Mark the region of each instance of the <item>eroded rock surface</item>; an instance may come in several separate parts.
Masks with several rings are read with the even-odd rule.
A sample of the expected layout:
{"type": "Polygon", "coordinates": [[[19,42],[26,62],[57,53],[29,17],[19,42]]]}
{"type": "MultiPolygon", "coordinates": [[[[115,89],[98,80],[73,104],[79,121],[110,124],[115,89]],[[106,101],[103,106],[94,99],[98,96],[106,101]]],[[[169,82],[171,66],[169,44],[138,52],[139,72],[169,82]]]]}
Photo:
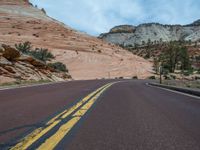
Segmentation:
{"type": "Polygon", "coordinates": [[[194,42],[200,40],[200,20],[198,20],[193,23],[188,25],[181,26],[183,25],[163,25],[158,23],[154,23],[142,24],[136,27],[128,25],[123,26],[117,26],[110,30],[110,32],[103,34],[100,35],[100,38],[108,42],[120,45],[127,46],[144,45],[148,43],[148,42],[155,43],[163,42],[176,41],[183,41],[181,40],[194,42]],[[134,31],[132,30],[130,29],[134,29],[134,31]]]}
{"type": "Polygon", "coordinates": [[[56,57],[56,61],[60,61],[64,63],[68,68],[70,73],[74,79],[89,79],[104,78],[113,77],[111,78],[120,77],[128,77],[137,76],[140,78],[144,78],[151,75],[152,68],[152,64],[146,60],[135,55],[117,46],[108,43],[102,40],[77,31],[49,17],[41,10],[32,6],[28,1],[4,0],[0,2],[0,43],[4,43],[12,46],[16,43],[22,43],[20,42],[30,41],[34,47],[45,48],[49,49],[56,57]]]}

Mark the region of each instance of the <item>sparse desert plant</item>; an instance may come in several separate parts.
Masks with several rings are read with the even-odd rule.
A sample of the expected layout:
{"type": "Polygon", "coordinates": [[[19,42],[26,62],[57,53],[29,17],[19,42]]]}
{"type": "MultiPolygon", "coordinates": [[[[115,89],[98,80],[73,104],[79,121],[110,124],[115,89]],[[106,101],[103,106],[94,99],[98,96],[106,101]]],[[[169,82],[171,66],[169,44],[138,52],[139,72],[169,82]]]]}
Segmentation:
{"type": "Polygon", "coordinates": [[[16,44],[15,45],[16,49],[23,53],[24,54],[26,54],[32,56],[37,59],[43,61],[43,62],[50,61],[50,60],[55,58],[52,53],[47,50],[49,49],[37,48],[34,50],[32,50],[32,46],[30,42],[29,41],[25,41],[27,42],[16,44]]]}
{"type": "Polygon", "coordinates": [[[151,76],[147,78],[150,79],[155,80],[157,78],[155,76],[151,76]]]}
{"type": "Polygon", "coordinates": [[[170,75],[171,78],[175,80],[176,78],[176,76],[174,75],[170,75]]]}
{"type": "Polygon", "coordinates": [[[34,34],[32,35],[38,38],[40,36],[38,34],[34,34]]]}
{"type": "Polygon", "coordinates": [[[32,47],[30,42],[28,41],[27,41],[23,43],[15,44],[16,49],[18,50],[24,54],[28,54],[30,51],[32,47]]]}
{"type": "Polygon", "coordinates": [[[49,63],[48,66],[58,71],[67,72],[68,72],[68,68],[67,70],[66,65],[60,62],[57,62],[53,63],[49,63]]]}
{"type": "Polygon", "coordinates": [[[45,15],[46,13],[46,12],[44,8],[42,8],[41,10],[45,15]]]}
{"type": "Polygon", "coordinates": [[[102,51],[100,50],[98,50],[98,53],[102,53],[102,51]]]}
{"type": "Polygon", "coordinates": [[[43,61],[44,62],[49,61],[55,58],[52,53],[48,51],[48,49],[39,48],[41,49],[37,48],[33,51],[30,51],[30,55],[39,60],[43,61]]]}
{"type": "Polygon", "coordinates": [[[138,77],[137,76],[133,76],[132,79],[138,79],[138,77]]]}

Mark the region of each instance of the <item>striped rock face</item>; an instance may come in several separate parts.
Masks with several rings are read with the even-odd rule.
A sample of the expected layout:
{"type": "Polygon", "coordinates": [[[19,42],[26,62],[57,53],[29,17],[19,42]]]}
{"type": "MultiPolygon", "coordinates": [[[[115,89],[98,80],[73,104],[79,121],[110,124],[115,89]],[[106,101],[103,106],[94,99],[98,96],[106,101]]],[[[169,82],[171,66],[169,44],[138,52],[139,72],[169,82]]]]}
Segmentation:
{"type": "Polygon", "coordinates": [[[138,26],[124,25],[118,26],[111,29],[110,32],[103,34],[100,35],[100,38],[104,39],[106,41],[117,44],[127,46],[144,45],[146,45],[142,43],[148,43],[149,40],[154,43],[157,42],[157,43],[161,41],[163,42],[176,41],[183,40],[188,41],[190,40],[194,42],[200,40],[200,20],[198,20],[193,23],[188,25],[181,26],[183,25],[163,25],[158,23],[154,23],[142,24],[138,26]]]}
{"type": "Polygon", "coordinates": [[[32,43],[33,47],[48,48],[56,57],[56,61],[60,61],[67,65],[70,73],[74,79],[89,79],[104,78],[113,77],[111,78],[120,77],[130,77],[137,76],[140,78],[144,78],[151,75],[152,67],[151,63],[117,46],[108,43],[102,40],[77,31],[50,17],[45,14],[45,12],[35,7],[27,1],[4,0],[0,2],[0,43],[4,43],[13,46],[14,44],[29,41],[32,43]]]}

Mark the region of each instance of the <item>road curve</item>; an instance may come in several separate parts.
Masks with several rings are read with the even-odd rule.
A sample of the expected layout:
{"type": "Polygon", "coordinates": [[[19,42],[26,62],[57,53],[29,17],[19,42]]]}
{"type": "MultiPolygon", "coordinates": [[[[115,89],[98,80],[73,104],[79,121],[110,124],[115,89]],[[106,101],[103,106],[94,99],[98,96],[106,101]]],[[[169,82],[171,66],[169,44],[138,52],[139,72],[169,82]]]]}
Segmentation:
{"type": "Polygon", "coordinates": [[[17,144],[23,149],[24,144],[29,143],[29,149],[46,149],[93,150],[130,150],[134,149],[141,150],[150,150],[154,149],[171,150],[200,150],[200,99],[180,94],[154,87],[146,85],[146,81],[138,80],[126,80],[119,82],[112,80],[92,80],[90,81],[79,81],[32,87],[0,91],[0,149],[6,149],[9,147],[14,149],[17,144]],[[33,138],[23,143],[22,141],[32,133],[37,133],[38,129],[42,130],[33,138]],[[21,141],[23,144],[19,145],[21,141]]]}

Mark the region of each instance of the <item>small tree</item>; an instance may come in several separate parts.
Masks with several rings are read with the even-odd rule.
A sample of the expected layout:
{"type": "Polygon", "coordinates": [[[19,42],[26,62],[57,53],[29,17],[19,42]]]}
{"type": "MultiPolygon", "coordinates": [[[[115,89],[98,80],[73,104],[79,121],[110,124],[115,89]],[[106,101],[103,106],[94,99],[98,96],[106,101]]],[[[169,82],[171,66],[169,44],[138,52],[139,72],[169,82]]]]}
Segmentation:
{"type": "Polygon", "coordinates": [[[159,72],[159,62],[160,64],[159,58],[154,58],[154,62],[153,67],[157,75],[159,72]]]}
{"type": "Polygon", "coordinates": [[[189,56],[188,51],[186,47],[182,47],[181,49],[180,47],[180,53],[179,57],[181,65],[181,69],[183,70],[187,70],[191,69],[191,65],[189,56]]]}
{"type": "Polygon", "coordinates": [[[152,43],[150,38],[149,37],[147,44],[148,47],[150,47],[152,43]]]}
{"type": "Polygon", "coordinates": [[[169,70],[169,72],[173,73],[175,71],[177,63],[178,63],[179,50],[179,46],[175,43],[171,42],[170,43],[162,56],[163,62],[163,66],[164,68],[169,70]]]}
{"type": "Polygon", "coordinates": [[[44,8],[42,8],[41,10],[45,15],[46,13],[46,12],[44,8]]]}
{"type": "Polygon", "coordinates": [[[182,46],[175,42],[170,42],[170,43],[167,47],[165,51],[159,58],[161,60],[163,68],[170,71],[169,72],[173,73],[177,67],[178,66],[180,66],[181,70],[187,70],[191,69],[191,64],[188,51],[187,48],[182,46]]]}
{"type": "Polygon", "coordinates": [[[142,45],[145,46],[146,42],[144,41],[142,41],[142,45]]]}
{"type": "Polygon", "coordinates": [[[163,43],[163,39],[161,38],[160,37],[159,43],[162,44],[163,43]]]}
{"type": "Polygon", "coordinates": [[[188,42],[189,45],[193,45],[192,44],[191,38],[188,42]]]}

